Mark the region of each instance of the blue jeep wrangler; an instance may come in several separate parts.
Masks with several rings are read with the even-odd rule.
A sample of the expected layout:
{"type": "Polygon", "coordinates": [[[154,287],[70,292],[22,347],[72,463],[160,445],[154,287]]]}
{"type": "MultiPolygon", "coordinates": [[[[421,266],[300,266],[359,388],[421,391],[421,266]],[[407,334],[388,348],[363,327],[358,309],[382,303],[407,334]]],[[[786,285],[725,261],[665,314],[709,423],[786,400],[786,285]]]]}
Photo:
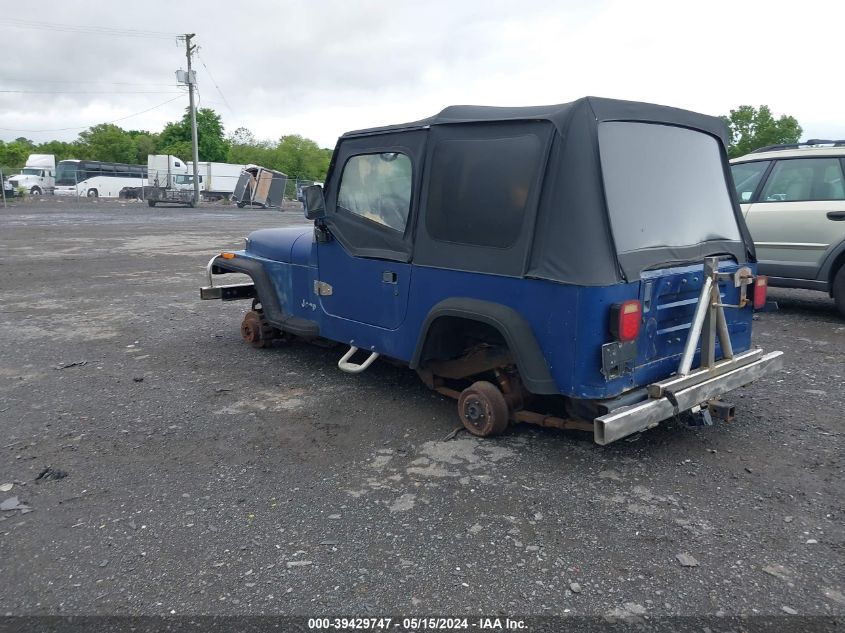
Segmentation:
{"type": "Polygon", "coordinates": [[[734,414],[718,397],[782,366],[782,353],[751,349],[752,310],[765,302],[766,279],[755,274],[754,248],[730,183],[723,122],[716,118],[656,105],[588,97],[565,105],[511,108],[454,106],[422,121],[346,133],[338,140],[325,185],[305,188],[306,226],[253,231],[242,251],[220,253],[209,261],[202,299],[253,299],[240,329],[245,340],[257,347],[295,336],[347,344],[338,368],[361,373],[380,356],[396,359],[416,370],[428,386],[458,400],[458,414],[468,431],[481,437],[501,433],[511,421],[591,431],[597,444],[606,444],[691,410],[702,424],[734,414]],[[212,276],[245,272],[251,284],[214,285],[212,276]]]}

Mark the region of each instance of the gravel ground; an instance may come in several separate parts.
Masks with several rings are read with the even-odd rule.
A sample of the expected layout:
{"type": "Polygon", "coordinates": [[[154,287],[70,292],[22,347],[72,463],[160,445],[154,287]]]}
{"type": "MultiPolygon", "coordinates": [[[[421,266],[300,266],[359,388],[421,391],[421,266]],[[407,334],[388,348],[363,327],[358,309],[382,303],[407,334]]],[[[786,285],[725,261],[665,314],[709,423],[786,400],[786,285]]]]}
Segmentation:
{"type": "Polygon", "coordinates": [[[845,556],[843,443],[845,324],[825,294],[772,289],[781,311],[759,314],[754,334],[757,345],[786,352],[786,370],[736,393],[737,420],[694,430],[670,424],[602,449],[585,435],[517,426],[500,439],[444,438],[458,423],[453,402],[428,391],[410,370],[379,363],[360,377],[336,370],[338,352],[300,343],[258,351],[242,343],[237,326],[247,303],[199,302],[204,265],[215,251],[238,246],[252,229],[301,222],[301,213],[214,206],[191,210],[102,201],[94,203],[44,200],[0,208],[0,345],[0,485],[0,502],[15,496],[26,508],[0,512],[0,614],[389,614],[774,615],[797,614],[845,615],[845,556]],[[65,478],[35,480],[49,466],[65,478]]]}

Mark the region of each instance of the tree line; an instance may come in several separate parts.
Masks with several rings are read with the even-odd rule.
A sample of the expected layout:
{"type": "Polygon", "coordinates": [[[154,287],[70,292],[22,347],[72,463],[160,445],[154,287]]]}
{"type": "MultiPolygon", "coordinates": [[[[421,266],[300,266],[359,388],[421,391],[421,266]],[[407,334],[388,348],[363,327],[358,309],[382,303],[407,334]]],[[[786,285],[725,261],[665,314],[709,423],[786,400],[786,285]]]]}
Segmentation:
{"type": "MultiPolygon", "coordinates": [[[[23,136],[11,142],[0,141],[0,165],[8,170],[22,167],[30,153],[54,154],[57,160],[76,159],[135,164],[146,164],[148,154],[172,154],[186,161],[192,161],[190,117],[187,110],[181,120],[168,123],[159,134],[142,130],[125,130],[117,125],[107,123],[96,125],[80,133],[76,140],[69,142],[54,140],[36,144],[23,136]]],[[[219,115],[212,108],[201,108],[197,113],[198,145],[199,160],[240,164],[252,163],[280,171],[293,178],[324,181],[333,150],[319,147],[316,142],[298,135],[286,135],[275,141],[258,139],[246,128],[239,128],[227,137],[219,115]]]]}
{"type": "Polygon", "coordinates": [[[742,156],[762,147],[773,145],[798,143],[803,131],[796,118],[788,115],[782,115],[776,119],[767,105],[763,105],[757,108],[748,105],[744,105],[730,111],[730,115],[721,117],[727,125],[729,137],[728,156],[732,158],[742,156]]]}
{"type": "MultiPolygon", "coordinates": [[[[55,140],[37,144],[23,137],[10,142],[0,141],[0,166],[11,169],[22,167],[30,153],[54,154],[57,160],[78,159],[137,164],[146,164],[148,154],[172,154],[186,161],[191,161],[191,135],[189,114],[187,110],[181,120],[168,123],[160,133],[138,130],[126,130],[116,125],[107,123],[96,125],[82,132],[75,141],[69,142],[55,140]]],[[[275,141],[257,139],[251,131],[241,126],[227,137],[219,115],[211,108],[201,108],[197,115],[199,161],[226,162],[236,164],[251,163],[284,172],[290,177],[324,181],[332,153],[331,149],[319,147],[316,142],[298,135],[286,135],[275,141]]],[[[722,117],[729,129],[729,157],[740,156],[767,145],[798,142],[803,130],[794,117],[783,115],[776,119],[767,105],[756,107],[743,105],[722,117]]]]}

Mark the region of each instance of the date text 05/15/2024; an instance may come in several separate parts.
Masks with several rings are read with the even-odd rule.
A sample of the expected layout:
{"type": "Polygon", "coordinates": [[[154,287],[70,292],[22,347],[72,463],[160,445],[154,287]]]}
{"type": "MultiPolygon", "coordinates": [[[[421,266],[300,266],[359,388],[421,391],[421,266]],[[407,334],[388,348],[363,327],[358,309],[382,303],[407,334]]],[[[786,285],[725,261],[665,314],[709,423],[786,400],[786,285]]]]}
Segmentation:
{"type": "Polygon", "coordinates": [[[526,626],[525,620],[508,618],[490,617],[471,618],[449,617],[409,617],[399,618],[374,617],[370,618],[308,618],[308,629],[315,630],[390,630],[411,631],[456,630],[524,630],[526,626]]]}

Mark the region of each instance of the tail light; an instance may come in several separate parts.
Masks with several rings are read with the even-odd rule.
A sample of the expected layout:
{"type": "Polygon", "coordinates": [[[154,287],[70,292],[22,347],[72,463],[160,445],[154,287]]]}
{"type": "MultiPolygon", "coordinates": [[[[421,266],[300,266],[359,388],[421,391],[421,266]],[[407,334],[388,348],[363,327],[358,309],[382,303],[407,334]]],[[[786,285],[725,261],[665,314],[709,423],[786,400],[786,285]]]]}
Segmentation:
{"type": "Polygon", "coordinates": [[[765,306],[767,298],[768,280],[767,276],[759,275],[754,279],[753,292],[753,306],[755,310],[760,310],[765,306]]]}
{"type": "Polygon", "coordinates": [[[630,300],[619,304],[615,304],[611,307],[610,326],[611,333],[618,341],[627,342],[635,340],[639,334],[642,312],[641,305],[638,300],[630,300]]]}

